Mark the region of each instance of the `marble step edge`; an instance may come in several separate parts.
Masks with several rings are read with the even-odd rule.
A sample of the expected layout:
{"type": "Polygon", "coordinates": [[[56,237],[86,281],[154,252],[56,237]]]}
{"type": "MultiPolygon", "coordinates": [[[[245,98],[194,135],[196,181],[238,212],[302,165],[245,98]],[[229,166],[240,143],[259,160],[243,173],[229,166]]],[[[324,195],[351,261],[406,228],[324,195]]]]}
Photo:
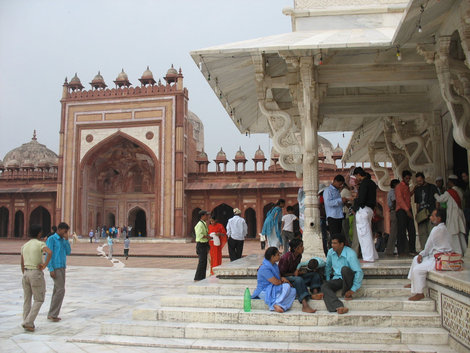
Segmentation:
{"type": "MultiPolygon", "coordinates": [[[[343,300],[344,305],[350,309],[361,310],[408,311],[435,311],[435,302],[431,299],[427,298],[416,302],[407,300],[407,297],[389,297],[385,299],[379,299],[367,297],[361,297],[349,301],[343,300]]],[[[243,308],[243,296],[218,296],[182,295],[180,296],[164,296],[160,298],[160,305],[168,307],[189,307],[212,308],[243,308]]],[[[261,299],[254,299],[252,302],[252,309],[267,309],[267,305],[261,299]]],[[[315,309],[324,310],[325,305],[323,300],[309,300],[310,306],[315,309]]],[[[293,304],[292,309],[298,309],[302,305],[296,300],[293,304]]]]}
{"type": "MultiPolygon", "coordinates": [[[[198,286],[196,285],[219,284],[224,285],[231,284],[253,284],[253,286],[256,286],[256,278],[242,278],[238,279],[224,278],[219,278],[212,276],[206,278],[206,279],[193,284],[193,285],[198,286]]],[[[362,282],[363,285],[368,284],[378,284],[382,283],[395,284],[406,284],[410,281],[406,278],[364,278],[362,282]]]]}
{"type": "MultiPolygon", "coordinates": [[[[255,290],[256,285],[251,286],[247,285],[236,285],[233,284],[229,285],[211,285],[201,286],[199,285],[187,286],[187,294],[212,295],[243,295],[246,288],[249,288],[251,294],[255,290]]],[[[405,295],[411,295],[409,288],[405,288],[401,286],[392,285],[388,286],[384,285],[383,286],[377,285],[366,285],[360,288],[363,296],[372,297],[393,297],[405,295]]]]}
{"type": "Polygon", "coordinates": [[[256,342],[239,340],[240,341],[204,339],[184,339],[186,338],[174,339],[137,336],[113,335],[99,335],[79,334],[67,340],[67,342],[78,343],[89,343],[94,344],[126,346],[177,349],[208,350],[228,352],[229,351],[252,353],[250,352],[277,352],[306,353],[310,352],[315,353],[319,352],[332,353],[371,353],[375,352],[380,353],[456,353],[448,345],[416,345],[398,344],[385,346],[381,344],[361,344],[339,343],[293,343],[270,341],[271,342],[260,341],[256,342]]]}
{"type": "Polygon", "coordinates": [[[163,321],[172,321],[239,324],[275,325],[300,326],[304,325],[319,326],[341,325],[342,326],[358,326],[393,327],[399,326],[404,327],[422,326],[425,327],[441,327],[441,319],[439,314],[435,312],[363,311],[352,311],[344,315],[340,315],[323,310],[312,314],[303,313],[299,310],[291,310],[281,314],[266,310],[256,310],[246,313],[240,309],[224,309],[180,307],[176,308],[172,307],[163,307],[159,309],[137,309],[132,312],[132,320],[163,321]]]}
{"type": "MultiPolygon", "coordinates": [[[[406,278],[410,269],[410,265],[398,265],[400,266],[384,267],[362,267],[364,274],[364,278],[406,278]]],[[[220,266],[213,269],[216,277],[221,279],[240,278],[256,278],[259,265],[252,267],[237,267],[233,266],[229,267],[220,266]]]]}
{"type": "Polygon", "coordinates": [[[115,320],[101,324],[101,335],[115,335],[140,336],[166,338],[179,338],[200,339],[210,337],[215,340],[273,341],[290,342],[360,343],[367,342],[373,344],[429,344],[446,345],[449,341],[449,333],[444,329],[440,328],[412,327],[398,327],[390,328],[357,326],[353,328],[346,326],[274,326],[202,323],[132,321],[132,322],[115,320]]]}

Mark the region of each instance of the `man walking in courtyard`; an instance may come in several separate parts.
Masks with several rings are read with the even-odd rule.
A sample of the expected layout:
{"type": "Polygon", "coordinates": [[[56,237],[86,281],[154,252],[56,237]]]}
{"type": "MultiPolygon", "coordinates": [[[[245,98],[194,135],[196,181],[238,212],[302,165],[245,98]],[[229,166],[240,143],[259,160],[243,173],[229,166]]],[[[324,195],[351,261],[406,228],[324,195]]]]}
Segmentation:
{"type": "Polygon", "coordinates": [[[360,183],[359,187],[358,196],[354,203],[353,209],[356,214],[355,216],[358,239],[361,247],[362,257],[365,262],[373,262],[378,259],[378,255],[374,245],[371,222],[373,215],[373,211],[376,205],[376,192],[377,186],[360,166],[354,169],[353,174],[358,182],[360,183]]]}
{"type": "Polygon", "coordinates": [[[41,239],[43,234],[40,225],[31,224],[29,235],[31,239],[21,247],[21,269],[23,274],[22,283],[24,294],[23,317],[23,321],[22,325],[25,330],[30,332],[34,332],[35,328],[34,322],[44,301],[46,289],[46,285],[43,272],[44,269],[48,264],[51,258],[52,252],[41,239]],[[47,255],[44,263],[42,261],[44,251],[47,255]],[[34,298],[34,302],[31,307],[32,298],[34,298]]]}
{"type": "Polygon", "coordinates": [[[48,315],[48,319],[56,323],[62,319],[59,316],[65,292],[66,262],[66,258],[71,252],[70,244],[68,240],[68,232],[70,227],[67,223],[61,222],[57,227],[57,232],[48,238],[46,245],[52,252],[52,258],[48,265],[48,268],[51,276],[54,282],[54,287],[52,295],[50,307],[48,315]]]}
{"type": "Polygon", "coordinates": [[[234,217],[230,218],[227,224],[228,247],[230,259],[230,261],[234,261],[242,257],[244,242],[248,229],[246,222],[240,215],[241,214],[241,210],[237,208],[233,209],[234,217]]]}

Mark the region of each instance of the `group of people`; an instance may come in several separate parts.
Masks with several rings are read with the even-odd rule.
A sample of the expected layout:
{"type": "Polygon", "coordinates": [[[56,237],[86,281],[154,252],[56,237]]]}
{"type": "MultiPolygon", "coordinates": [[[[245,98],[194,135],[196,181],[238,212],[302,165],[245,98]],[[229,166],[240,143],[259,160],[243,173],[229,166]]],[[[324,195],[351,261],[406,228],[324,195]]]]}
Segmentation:
{"type": "Polygon", "coordinates": [[[22,284],[24,293],[23,316],[23,321],[22,325],[25,330],[31,332],[35,332],[35,327],[34,322],[45,299],[46,285],[43,270],[47,267],[54,284],[50,307],[47,315],[48,321],[57,322],[61,320],[59,315],[65,293],[66,263],[66,258],[71,252],[68,233],[69,231],[69,225],[63,222],[58,224],[55,233],[49,236],[46,242],[44,242],[45,237],[41,226],[35,224],[31,225],[29,232],[30,240],[21,247],[21,258],[22,284]],[[42,258],[44,253],[46,254],[45,259],[42,258]]]}
{"type": "Polygon", "coordinates": [[[277,247],[269,247],[265,252],[264,259],[258,271],[257,278],[257,286],[251,298],[264,300],[269,309],[280,313],[284,312],[290,308],[296,298],[301,302],[303,312],[310,313],[317,312],[309,304],[309,300],[324,300],[328,311],[344,315],[349,310],[337,296],[336,292],[340,289],[345,300],[351,300],[362,286],[363,272],[356,254],[351,248],[345,245],[345,236],[339,232],[331,237],[332,247],[329,251],[325,261],[318,257],[313,257],[307,261],[301,262],[304,249],[302,240],[297,238],[290,241],[290,250],[282,255],[277,247]]]}
{"type": "Polygon", "coordinates": [[[468,235],[468,226],[465,216],[465,211],[470,205],[468,186],[468,177],[467,173],[461,173],[467,180],[467,184],[462,184],[456,175],[449,175],[446,190],[442,177],[436,178],[436,185],[427,182],[423,173],[419,172],[415,174],[416,184],[411,190],[410,183],[413,174],[407,170],[403,170],[401,181],[394,179],[391,183],[391,189],[388,193],[387,200],[390,211],[390,233],[385,251],[386,255],[393,255],[396,247],[398,256],[417,255],[416,248],[416,237],[415,220],[418,227],[418,231],[420,247],[424,249],[428,238],[434,226],[430,216],[435,209],[440,208],[446,210],[446,227],[450,235],[450,241],[454,251],[464,255],[467,246],[466,239],[468,235]],[[416,206],[416,215],[413,215],[412,204],[412,198],[416,206]]]}
{"type": "Polygon", "coordinates": [[[196,252],[198,256],[198,263],[194,279],[196,282],[206,278],[206,274],[208,255],[210,253],[210,273],[213,274],[213,268],[222,264],[222,250],[226,243],[228,243],[230,261],[234,261],[242,257],[244,241],[248,231],[247,223],[241,216],[241,210],[234,207],[233,212],[234,216],[229,219],[226,228],[207,211],[203,210],[199,211],[199,220],[194,228],[196,239],[196,252]]]}
{"type": "MultiPolygon", "coordinates": [[[[296,297],[302,304],[303,312],[316,312],[308,304],[308,299],[323,299],[328,311],[343,314],[349,311],[337,297],[336,292],[341,289],[343,297],[347,300],[354,298],[361,287],[363,275],[357,252],[349,247],[344,225],[346,216],[346,207],[351,206],[349,210],[354,216],[355,234],[361,250],[363,262],[375,262],[378,257],[372,233],[372,220],[376,203],[376,194],[377,186],[363,168],[354,168],[353,175],[359,185],[356,199],[352,198],[350,193],[341,193],[345,188],[345,178],[341,175],[337,175],[330,186],[323,191],[322,198],[324,205],[326,224],[330,234],[331,247],[327,252],[326,262],[319,258],[314,258],[300,264],[303,250],[302,240],[296,238],[289,240],[290,251],[281,255],[279,249],[287,245],[287,238],[283,237],[279,225],[284,204],[280,201],[272,211],[272,219],[267,218],[262,233],[266,235],[269,247],[265,253],[265,258],[258,272],[257,287],[252,297],[263,299],[271,310],[283,312],[290,308],[296,297]]],[[[399,256],[414,256],[408,277],[411,283],[405,287],[411,288],[412,295],[408,300],[415,301],[423,299],[427,273],[435,267],[435,253],[454,251],[463,255],[467,247],[464,236],[468,233],[468,227],[465,223],[465,212],[466,206],[470,208],[470,195],[467,173],[463,174],[464,188],[460,189],[458,178],[454,175],[449,176],[447,189],[427,183],[423,173],[416,173],[416,186],[410,190],[411,171],[403,171],[401,182],[397,180],[392,181],[392,189],[387,199],[391,211],[392,233],[387,239],[386,251],[392,253],[396,247],[399,256]],[[416,252],[416,233],[414,223],[416,219],[418,226],[421,253],[416,252]],[[417,216],[413,218],[412,203],[412,196],[416,204],[417,216]]]]}
{"type": "MultiPolygon", "coordinates": [[[[98,242],[99,237],[104,238],[110,236],[113,238],[124,238],[133,236],[132,231],[133,227],[130,225],[128,226],[122,226],[124,227],[117,226],[113,226],[109,227],[105,226],[99,227],[95,230],[91,229],[89,235],[90,243],[92,243],[94,238],[98,242]]],[[[139,233],[135,236],[142,236],[141,232],[137,232],[139,233]]]]}

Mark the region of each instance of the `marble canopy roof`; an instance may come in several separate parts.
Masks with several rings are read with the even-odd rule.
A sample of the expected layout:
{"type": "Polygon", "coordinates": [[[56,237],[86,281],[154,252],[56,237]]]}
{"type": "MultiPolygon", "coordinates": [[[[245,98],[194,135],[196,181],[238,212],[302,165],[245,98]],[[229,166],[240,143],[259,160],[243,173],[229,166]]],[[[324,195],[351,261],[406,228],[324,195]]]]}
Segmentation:
{"type": "MultiPolygon", "coordinates": [[[[432,44],[443,20],[458,0],[431,0],[427,1],[412,0],[387,6],[350,7],[316,10],[296,9],[284,11],[312,20],[308,25],[298,21],[296,30],[288,33],[221,45],[193,51],[190,54],[240,132],[270,133],[267,120],[259,110],[254,59],[261,56],[266,66],[267,79],[273,89],[269,93],[282,110],[289,111],[300,131],[299,113],[292,101],[288,84],[286,56],[312,56],[318,73],[317,80],[322,91],[319,109],[319,131],[354,131],[354,136],[343,157],[343,162],[354,162],[367,161],[367,138],[377,139],[377,143],[386,143],[380,135],[383,130],[384,120],[391,116],[398,117],[405,123],[414,121],[417,114],[429,113],[442,103],[432,99],[439,90],[434,65],[429,65],[416,49],[419,43],[432,44]],[[401,55],[401,60],[397,60],[397,49],[401,55]],[[418,22],[422,29],[418,31],[418,22]],[[421,10],[425,3],[425,11],[421,10]]],[[[381,161],[390,161],[388,154],[375,156],[381,161]]]]}

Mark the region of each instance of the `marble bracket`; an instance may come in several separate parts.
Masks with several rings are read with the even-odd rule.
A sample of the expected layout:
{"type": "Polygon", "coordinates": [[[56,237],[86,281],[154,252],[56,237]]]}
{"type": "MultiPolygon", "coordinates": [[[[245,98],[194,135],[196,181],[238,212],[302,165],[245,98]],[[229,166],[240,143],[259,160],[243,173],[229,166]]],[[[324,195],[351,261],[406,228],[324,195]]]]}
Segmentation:
{"type": "Polygon", "coordinates": [[[421,136],[416,134],[412,136],[408,137],[404,137],[403,134],[402,128],[401,128],[397,119],[389,118],[391,124],[395,130],[395,135],[398,141],[402,146],[408,160],[408,164],[412,171],[417,172],[424,172],[425,175],[434,175],[434,168],[432,159],[426,147],[424,138],[421,136]],[[419,163],[418,159],[423,156],[428,163],[419,163]],[[415,145],[412,149],[410,145],[415,145]]]}
{"type": "Polygon", "coordinates": [[[404,169],[409,169],[408,163],[408,159],[404,151],[398,148],[393,142],[392,135],[393,137],[394,128],[391,124],[390,120],[386,120],[384,123],[384,138],[387,151],[392,161],[392,168],[394,175],[396,179],[400,179],[402,173],[404,169]]]}
{"type": "Polygon", "coordinates": [[[279,154],[279,162],[282,168],[296,172],[297,176],[302,175],[302,150],[296,135],[296,127],[293,116],[287,111],[280,109],[272,94],[272,88],[268,84],[264,55],[253,55],[252,59],[255,69],[255,79],[257,88],[258,104],[260,112],[266,117],[270,129],[270,133],[274,147],[279,154]]]}
{"type": "Polygon", "coordinates": [[[389,169],[385,167],[380,166],[378,162],[375,159],[377,151],[381,148],[376,145],[371,143],[368,147],[368,151],[370,162],[371,168],[376,176],[378,181],[379,188],[383,191],[390,191],[390,178],[389,169]]]}
{"type": "Polygon", "coordinates": [[[465,73],[461,73],[461,66],[457,71],[454,69],[456,65],[455,61],[450,58],[450,49],[452,40],[450,36],[441,36],[438,41],[437,46],[437,53],[434,61],[441,91],[442,96],[447,105],[452,119],[453,129],[453,135],[456,142],[466,149],[470,149],[470,69],[465,73]]]}

